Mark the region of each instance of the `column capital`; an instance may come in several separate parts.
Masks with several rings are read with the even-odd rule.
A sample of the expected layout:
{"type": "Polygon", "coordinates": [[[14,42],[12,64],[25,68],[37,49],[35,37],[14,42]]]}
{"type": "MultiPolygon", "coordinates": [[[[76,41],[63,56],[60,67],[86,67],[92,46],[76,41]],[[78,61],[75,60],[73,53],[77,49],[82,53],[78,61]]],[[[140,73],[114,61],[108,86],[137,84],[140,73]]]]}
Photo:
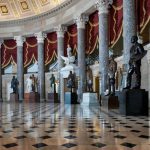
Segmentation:
{"type": "Polygon", "coordinates": [[[25,39],[23,36],[14,36],[14,40],[16,40],[17,46],[23,46],[23,41],[24,43],[25,39]]]}
{"type": "Polygon", "coordinates": [[[42,32],[37,32],[39,33],[35,33],[34,35],[37,39],[37,43],[44,43],[44,39],[48,36],[46,34],[42,32]]]}
{"type": "Polygon", "coordinates": [[[67,32],[67,27],[63,25],[59,25],[59,26],[55,28],[55,30],[57,33],[57,37],[59,38],[60,37],[64,38],[64,34],[66,30],[67,32]]]}
{"type": "Polygon", "coordinates": [[[85,29],[85,24],[89,19],[89,17],[87,15],[83,14],[76,16],[74,20],[77,25],[77,28],[80,28],[85,29]]]}
{"type": "Polygon", "coordinates": [[[114,0],[96,0],[96,4],[95,2],[96,6],[97,10],[98,8],[99,14],[99,15],[103,13],[106,13],[107,15],[108,11],[109,5],[112,5],[113,1],[114,0]]]}

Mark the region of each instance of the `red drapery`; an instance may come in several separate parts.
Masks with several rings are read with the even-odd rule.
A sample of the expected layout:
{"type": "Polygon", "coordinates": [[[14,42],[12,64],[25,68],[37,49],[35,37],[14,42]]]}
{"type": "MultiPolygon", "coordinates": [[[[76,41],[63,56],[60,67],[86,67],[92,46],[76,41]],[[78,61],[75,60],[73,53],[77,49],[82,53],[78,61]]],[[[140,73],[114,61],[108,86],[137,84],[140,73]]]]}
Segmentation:
{"type": "Polygon", "coordinates": [[[12,39],[10,40],[5,40],[2,46],[2,57],[1,55],[2,59],[2,68],[8,67],[7,66],[11,63],[17,63],[17,48],[16,41],[12,39]]]}
{"type": "Polygon", "coordinates": [[[150,0],[137,0],[137,11],[138,21],[137,19],[138,23],[138,30],[141,34],[142,33],[149,22],[150,20],[150,0]]]}
{"type": "Polygon", "coordinates": [[[76,24],[74,24],[69,26],[68,25],[67,32],[65,34],[64,43],[65,41],[64,47],[65,49],[64,52],[65,57],[67,53],[66,51],[68,43],[71,47],[73,51],[73,54],[76,55],[77,51],[77,28],[76,24]]]}
{"type": "MultiPolygon", "coordinates": [[[[122,34],[123,16],[123,0],[114,0],[113,4],[109,10],[109,47],[113,47],[117,42],[122,34]]],[[[98,16],[98,11],[96,11],[89,16],[89,20],[86,25],[86,37],[85,41],[86,45],[86,52],[87,54],[91,54],[97,49],[98,41],[98,23],[99,25],[98,16]]],[[[150,0],[136,0],[136,10],[138,18],[137,17],[138,30],[141,34],[150,21],[150,0]]],[[[56,58],[57,60],[57,37],[56,32],[51,32],[53,33],[48,33],[44,43],[45,59],[45,65],[51,64],[56,58]]],[[[7,66],[11,63],[17,63],[17,48],[15,40],[5,40],[2,46],[2,66],[3,68],[7,66]]],[[[37,41],[35,37],[28,37],[30,38],[26,38],[26,41],[23,46],[24,54],[24,67],[25,67],[29,66],[32,62],[33,61],[37,61],[37,41]]],[[[66,56],[66,52],[67,46],[69,43],[71,47],[73,50],[73,52],[76,56],[77,52],[77,28],[76,24],[71,24],[73,25],[68,26],[68,30],[65,34],[64,43],[65,41],[64,49],[64,53],[66,56]]]]}
{"type": "Polygon", "coordinates": [[[89,54],[93,53],[94,49],[95,50],[98,43],[98,33],[99,33],[98,29],[99,25],[98,27],[99,24],[98,21],[99,23],[98,18],[98,11],[95,12],[89,16],[89,20],[87,24],[86,25],[86,39],[85,37],[86,43],[86,53],[89,54]]]}
{"type": "Polygon", "coordinates": [[[57,59],[57,36],[56,32],[51,32],[53,33],[49,33],[48,32],[47,37],[45,40],[44,46],[45,58],[45,65],[51,64],[51,63],[57,59]]]}
{"type": "Polygon", "coordinates": [[[117,0],[113,1],[113,4],[109,10],[109,47],[113,47],[117,42],[122,34],[123,20],[123,0],[117,0]]]}
{"type": "Polygon", "coordinates": [[[30,65],[33,61],[37,61],[37,54],[38,56],[37,47],[37,42],[36,37],[29,37],[25,39],[27,40],[26,41],[23,46],[24,54],[24,67],[26,67],[30,65]]]}

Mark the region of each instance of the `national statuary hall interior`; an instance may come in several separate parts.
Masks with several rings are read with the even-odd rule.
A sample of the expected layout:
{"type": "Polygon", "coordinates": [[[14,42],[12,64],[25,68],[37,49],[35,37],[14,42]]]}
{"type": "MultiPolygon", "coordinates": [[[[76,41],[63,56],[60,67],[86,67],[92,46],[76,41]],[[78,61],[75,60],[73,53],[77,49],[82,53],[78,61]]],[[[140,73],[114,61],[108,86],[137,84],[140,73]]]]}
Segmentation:
{"type": "Polygon", "coordinates": [[[150,150],[150,44],[150,0],[0,0],[0,150],[150,150]]]}

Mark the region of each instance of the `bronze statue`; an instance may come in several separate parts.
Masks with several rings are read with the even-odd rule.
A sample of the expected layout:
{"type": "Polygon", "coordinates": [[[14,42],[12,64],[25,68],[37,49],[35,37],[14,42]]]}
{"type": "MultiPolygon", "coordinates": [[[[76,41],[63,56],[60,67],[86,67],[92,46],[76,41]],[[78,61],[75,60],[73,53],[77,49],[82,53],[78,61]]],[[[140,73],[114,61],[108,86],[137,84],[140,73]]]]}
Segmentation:
{"type": "Polygon", "coordinates": [[[55,77],[53,73],[50,79],[50,87],[52,88],[54,84],[54,93],[55,91],[55,77]]]}
{"type": "Polygon", "coordinates": [[[87,67],[87,87],[89,92],[93,92],[93,76],[91,68],[88,66],[87,67]]]}
{"type": "Polygon", "coordinates": [[[11,81],[11,88],[13,89],[13,93],[17,93],[18,91],[18,87],[19,81],[18,83],[17,77],[16,79],[14,75],[11,81]]]}
{"type": "Polygon", "coordinates": [[[130,50],[130,54],[129,67],[127,78],[127,86],[123,89],[129,89],[131,88],[132,76],[134,72],[136,76],[135,77],[135,86],[134,84],[133,89],[140,89],[141,83],[141,73],[140,69],[141,63],[141,59],[146,55],[147,51],[144,50],[143,46],[139,43],[138,42],[138,37],[136,36],[132,36],[131,40],[131,44],[132,42],[133,44],[130,50]]]}
{"type": "Polygon", "coordinates": [[[115,60],[114,61],[114,57],[112,54],[109,58],[108,71],[108,94],[106,95],[115,95],[115,74],[117,70],[117,64],[115,60]]]}
{"type": "Polygon", "coordinates": [[[72,72],[71,70],[70,73],[67,79],[67,87],[71,89],[71,93],[72,92],[72,88],[75,88],[75,76],[72,72]]]}
{"type": "Polygon", "coordinates": [[[50,79],[50,86],[51,88],[54,83],[55,85],[55,77],[53,73],[50,79]]]}

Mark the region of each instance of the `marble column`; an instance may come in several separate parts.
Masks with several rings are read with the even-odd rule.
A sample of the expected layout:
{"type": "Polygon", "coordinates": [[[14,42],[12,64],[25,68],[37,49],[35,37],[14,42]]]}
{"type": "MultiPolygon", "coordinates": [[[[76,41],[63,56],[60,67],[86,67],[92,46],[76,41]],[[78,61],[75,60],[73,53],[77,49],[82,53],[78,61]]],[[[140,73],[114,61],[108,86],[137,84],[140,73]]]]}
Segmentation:
{"type": "Polygon", "coordinates": [[[123,56],[124,64],[126,65],[126,69],[128,68],[128,64],[130,56],[130,49],[132,45],[131,41],[131,37],[135,35],[137,35],[136,26],[136,19],[135,4],[135,0],[123,0],[123,56]]]}
{"type": "Polygon", "coordinates": [[[77,41],[78,57],[78,65],[79,73],[78,88],[78,100],[80,101],[82,100],[83,92],[85,91],[86,87],[86,75],[85,70],[86,72],[85,64],[86,66],[85,55],[85,24],[88,20],[88,16],[87,16],[83,14],[78,16],[77,16],[75,20],[75,21],[77,25],[77,41]]]}
{"type": "Polygon", "coordinates": [[[0,101],[3,101],[2,94],[2,60],[1,57],[2,59],[1,52],[1,46],[3,42],[4,41],[0,39],[0,101]]]}
{"type": "Polygon", "coordinates": [[[37,37],[38,49],[38,74],[39,86],[40,102],[44,102],[45,100],[45,72],[44,57],[44,40],[46,36],[44,33],[40,32],[36,33],[35,34],[36,39],[37,37]]]}
{"type": "Polygon", "coordinates": [[[67,30],[65,26],[60,25],[55,29],[57,33],[57,47],[58,63],[58,70],[59,76],[58,74],[59,82],[59,98],[60,102],[62,102],[63,104],[64,100],[64,80],[60,72],[62,67],[63,67],[63,61],[61,57],[62,56],[64,56],[64,34],[66,30],[67,30]]]}
{"type": "Polygon", "coordinates": [[[149,113],[150,111],[150,43],[144,47],[145,49],[146,51],[147,49],[147,56],[146,54],[148,65],[148,82],[147,80],[148,84],[148,88],[149,98],[149,113]]]}
{"type": "Polygon", "coordinates": [[[24,71],[23,56],[23,46],[24,38],[21,36],[15,36],[14,39],[16,40],[17,46],[17,78],[19,82],[18,95],[19,93],[19,101],[23,101],[24,97],[24,71]]]}
{"type": "Polygon", "coordinates": [[[96,5],[97,8],[99,12],[98,15],[99,13],[99,67],[101,79],[100,77],[99,81],[100,89],[99,93],[102,95],[104,95],[104,91],[105,92],[107,88],[107,84],[108,64],[109,55],[108,40],[108,15],[109,11],[108,11],[110,3],[111,5],[113,1],[111,0],[97,0],[96,5]]]}

